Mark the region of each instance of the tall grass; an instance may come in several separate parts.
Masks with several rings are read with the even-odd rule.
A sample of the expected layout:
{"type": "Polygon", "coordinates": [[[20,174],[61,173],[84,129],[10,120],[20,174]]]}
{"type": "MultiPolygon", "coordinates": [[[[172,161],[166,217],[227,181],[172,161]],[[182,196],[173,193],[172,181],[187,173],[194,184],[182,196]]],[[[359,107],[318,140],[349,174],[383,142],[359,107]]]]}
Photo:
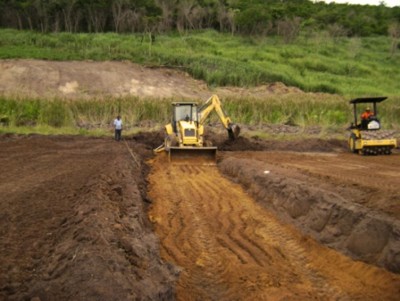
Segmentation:
{"type": "Polygon", "coordinates": [[[27,31],[19,31],[8,29],[0,29],[0,58],[28,58],[58,60],[126,60],[150,66],[165,66],[185,70],[198,79],[204,80],[211,86],[235,85],[240,86],[253,86],[278,81],[290,86],[296,86],[306,91],[336,93],[350,97],[386,95],[400,95],[400,52],[390,57],[391,40],[387,37],[345,38],[330,38],[322,32],[301,36],[295,43],[287,44],[277,37],[260,38],[233,36],[212,31],[192,32],[186,35],[172,34],[156,36],[155,42],[140,34],[128,34],[120,35],[112,33],[96,34],[79,34],[65,33],[43,34],[27,31]]]}
{"type": "MultiPolygon", "coordinates": [[[[126,130],[136,130],[145,122],[152,124],[156,128],[160,128],[171,121],[171,104],[175,99],[141,99],[133,97],[68,101],[35,99],[10,99],[0,96],[0,117],[3,124],[0,128],[0,132],[10,130],[17,132],[27,128],[32,132],[48,131],[71,132],[79,134],[96,134],[109,132],[113,120],[118,113],[122,116],[126,130]]],[[[265,99],[245,97],[229,97],[222,99],[224,109],[235,123],[251,125],[282,124],[304,127],[315,126],[343,131],[352,121],[352,109],[347,100],[337,95],[299,94],[289,94],[282,96],[271,96],[265,99]]],[[[400,96],[382,103],[379,107],[379,114],[384,128],[400,129],[400,96]]],[[[213,114],[210,118],[210,122],[218,122],[217,114],[213,114]]]]}
{"type": "MultiPolygon", "coordinates": [[[[204,80],[211,86],[233,85],[238,86],[253,86],[278,81],[290,86],[296,86],[307,92],[327,92],[332,94],[301,94],[272,95],[263,99],[246,97],[230,97],[223,99],[224,109],[234,122],[253,125],[269,123],[295,125],[304,127],[318,125],[322,127],[344,129],[352,120],[352,112],[348,100],[354,97],[369,96],[391,96],[379,107],[382,124],[387,128],[400,128],[400,53],[390,57],[390,39],[385,37],[349,38],[332,39],[321,33],[302,36],[293,44],[286,44],[277,37],[260,38],[233,36],[212,31],[193,32],[183,35],[175,33],[157,36],[154,43],[141,34],[73,34],[69,33],[43,34],[27,31],[0,29],[0,59],[21,58],[60,60],[127,60],[149,66],[166,66],[187,71],[195,78],[204,80]]],[[[13,99],[2,96],[0,100],[0,131],[35,131],[64,132],[100,134],[102,129],[108,130],[114,117],[118,114],[122,115],[126,129],[134,129],[149,120],[161,127],[170,121],[170,105],[173,99],[161,99],[129,97],[70,101],[57,99],[49,100],[27,98],[13,99]]],[[[211,120],[218,121],[214,115],[211,120]]]]}

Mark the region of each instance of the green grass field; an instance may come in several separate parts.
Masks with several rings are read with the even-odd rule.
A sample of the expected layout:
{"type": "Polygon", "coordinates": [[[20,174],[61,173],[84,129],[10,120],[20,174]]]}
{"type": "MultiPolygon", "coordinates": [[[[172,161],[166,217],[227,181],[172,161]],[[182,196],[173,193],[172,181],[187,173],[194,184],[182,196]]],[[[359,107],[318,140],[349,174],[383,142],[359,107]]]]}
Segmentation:
{"type": "MultiPolygon", "coordinates": [[[[127,60],[147,66],[164,66],[186,70],[195,78],[204,80],[211,86],[231,85],[244,87],[279,81],[289,86],[295,86],[307,92],[327,92],[328,94],[304,94],[280,96],[272,96],[267,99],[223,99],[224,108],[235,122],[256,125],[268,123],[297,125],[303,127],[317,125],[327,129],[343,129],[350,123],[352,115],[351,108],[347,102],[350,98],[365,96],[389,96],[389,100],[380,107],[381,118],[386,128],[400,128],[400,53],[390,56],[391,40],[385,37],[351,38],[331,38],[322,33],[300,37],[295,43],[286,44],[277,37],[258,38],[233,36],[212,31],[192,32],[186,35],[172,34],[156,36],[154,43],[148,36],[139,34],[121,35],[112,33],[100,34],[72,34],[68,33],[44,34],[34,32],[0,29],[0,59],[15,58],[26,58],[56,60],[127,60]]],[[[3,121],[0,130],[22,132],[38,131],[51,133],[63,131],[81,134],[100,134],[107,131],[113,117],[120,111],[126,123],[132,130],[143,120],[155,120],[161,125],[169,122],[169,105],[173,100],[169,99],[155,101],[151,99],[140,99],[133,97],[114,99],[71,101],[32,99],[12,99],[0,97],[0,116],[3,121]]]]}
{"type": "Polygon", "coordinates": [[[135,34],[123,35],[111,33],[99,34],[75,34],[67,33],[45,34],[27,31],[19,31],[7,29],[0,29],[0,58],[26,58],[58,60],[129,60],[133,62],[150,66],[162,66],[185,69],[195,78],[204,80],[211,86],[233,85],[238,86],[254,86],[265,83],[280,81],[289,86],[296,86],[305,91],[335,93],[351,97],[385,95],[391,96],[400,95],[400,50],[394,56],[390,56],[391,40],[387,37],[343,38],[331,38],[322,33],[299,37],[295,43],[287,44],[277,37],[258,38],[233,36],[212,31],[192,32],[186,35],[172,34],[156,36],[154,43],[145,35],[135,34]]]}
{"type": "MultiPolygon", "coordinates": [[[[10,99],[0,96],[0,116],[2,124],[0,132],[33,133],[55,134],[60,133],[87,135],[108,135],[112,129],[113,118],[120,113],[123,117],[125,128],[128,132],[135,132],[140,130],[141,123],[145,121],[152,121],[151,126],[158,129],[170,122],[172,99],[158,99],[130,97],[120,98],[82,100],[51,100],[22,98],[18,99],[10,99]]],[[[285,96],[272,96],[267,99],[251,98],[228,98],[222,99],[224,109],[235,123],[262,127],[266,124],[282,124],[296,126],[305,129],[311,126],[317,126],[321,128],[321,135],[329,133],[337,134],[344,132],[352,119],[352,109],[346,100],[337,95],[303,94],[289,94],[285,96]]],[[[379,106],[380,118],[385,128],[400,129],[400,106],[398,101],[387,100],[379,106]]],[[[210,118],[210,122],[219,122],[217,117],[214,113],[210,118]]]]}

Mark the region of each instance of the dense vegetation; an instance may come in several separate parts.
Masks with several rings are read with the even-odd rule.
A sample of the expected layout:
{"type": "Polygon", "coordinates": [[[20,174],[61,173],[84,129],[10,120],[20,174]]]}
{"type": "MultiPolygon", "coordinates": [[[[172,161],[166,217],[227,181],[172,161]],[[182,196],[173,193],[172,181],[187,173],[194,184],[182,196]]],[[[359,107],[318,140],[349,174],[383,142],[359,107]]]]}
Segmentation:
{"type": "Polygon", "coordinates": [[[391,53],[391,41],[388,37],[333,38],[323,32],[299,37],[296,42],[288,44],[278,37],[244,37],[210,31],[199,31],[181,35],[175,33],[159,35],[155,41],[148,37],[140,34],[86,34],[60,33],[44,34],[28,31],[9,30],[0,30],[0,58],[29,58],[55,60],[128,60],[148,66],[161,66],[181,69],[188,72],[195,78],[204,80],[211,86],[233,85],[238,86],[252,86],[279,81],[289,86],[295,86],[305,91],[335,93],[352,97],[382,95],[400,95],[400,51],[391,53]]]}
{"type": "MultiPolygon", "coordinates": [[[[34,132],[47,133],[59,133],[101,135],[112,131],[111,123],[116,114],[122,114],[125,125],[125,134],[137,132],[143,124],[158,129],[170,122],[170,113],[172,99],[155,99],[149,98],[145,99],[134,97],[84,100],[62,100],[56,99],[50,100],[25,98],[17,99],[10,99],[6,97],[0,97],[0,132],[30,133],[34,132]]],[[[228,97],[223,99],[224,108],[236,123],[255,126],[253,131],[245,130],[246,135],[256,134],[260,136],[269,134],[262,132],[262,126],[268,124],[276,124],[297,126],[306,133],[309,126],[318,126],[321,130],[316,134],[322,137],[333,136],[344,138],[344,134],[352,119],[352,111],[347,100],[335,95],[303,94],[288,94],[286,95],[272,95],[267,99],[240,97],[242,98],[228,97]]],[[[400,109],[399,100],[390,99],[379,106],[380,117],[385,129],[391,128],[400,129],[400,109]]],[[[215,114],[211,116],[210,122],[219,123],[218,118],[215,114]]],[[[280,137],[286,137],[283,133],[280,137]]]]}
{"type": "Polygon", "coordinates": [[[301,31],[309,31],[327,29],[332,35],[357,36],[386,35],[392,24],[400,21],[400,6],[392,8],[381,5],[377,7],[356,5],[338,4],[304,0],[92,0],[88,1],[76,0],[0,0],[0,27],[34,30],[44,32],[108,32],[113,31],[118,33],[137,32],[151,32],[155,34],[175,30],[179,31],[205,29],[213,29],[223,32],[260,35],[281,35],[291,40],[301,31]]]}
{"type": "MultiPolygon", "coordinates": [[[[400,122],[400,7],[347,5],[301,0],[92,0],[51,0],[41,1],[19,0],[0,0],[0,52],[0,59],[15,58],[26,58],[56,60],[127,60],[148,66],[160,66],[180,69],[188,72],[195,78],[204,80],[211,86],[254,86],[278,81],[290,86],[295,86],[307,92],[327,92],[331,95],[307,94],[272,96],[268,99],[224,99],[224,107],[236,122],[257,125],[272,123],[295,125],[305,127],[319,125],[326,129],[343,130],[352,118],[347,100],[352,97],[385,95],[390,97],[390,101],[383,103],[381,111],[385,127],[399,128],[400,122]]],[[[14,99],[0,97],[0,123],[9,127],[0,127],[0,131],[52,132],[91,133],[99,128],[106,129],[116,112],[122,113],[128,127],[135,128],[144,120],[156,120],[162,125],[169,120],[169,99],[161,100],[129,98],[79,101],[28,99],[14,99]]]]}

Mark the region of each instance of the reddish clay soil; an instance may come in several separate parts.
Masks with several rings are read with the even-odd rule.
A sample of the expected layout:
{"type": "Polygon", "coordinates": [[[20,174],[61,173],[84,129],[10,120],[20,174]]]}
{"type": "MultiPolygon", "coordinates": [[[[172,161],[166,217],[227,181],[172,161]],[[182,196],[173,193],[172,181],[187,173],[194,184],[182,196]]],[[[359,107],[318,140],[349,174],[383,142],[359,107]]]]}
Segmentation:
{"type": "Polygon", "coordinates": [[[399,277],[400,265],[399,257],[400,209],[398,192],[400,163],[398,150],[391,156],[367,157],[348,153],[344,141],[311,139],[300,141],[264,141],[242,138],[234,142],[224,141],[221,136],[210,137],[221,150],[217,166],[204,165],[200,162],[168,164],[162,156],[150,161],[149,194],[152,204],[149,215],[161,240],[161,254],[163,259],[183,268],[177,284],[177,300],[397,300],[400,296],[399,277]],[[240,151],[246,148],[253,151],[240,151]]]}
{"type": "MultiPolygon", "coordinates": [[[[119,143],[108,138],[60,137],[2,135],[0,141],[0,210],[1,214],[0,251],[0,300],[272,300],[399,300],[400,276],[390,271],[396,271],[399,257],[398,198],[395,189],[398,185],[399,155],[376,157],[362,157],[345,153],[337,141],[327,141],[318,153],[311,154],[297,142],[263,142],[241,138],[234,144],[225,142],[219,145],[220,150],[218,166],[169,165],[162,155],[153,158],[152,149],[160,143],[160,133],[137,134],[119,143]],[[322,215],[325,219],[318,220],[317,212],[327,212],[329,201],[342,203],[332,207],[343,211],[322,215]],[[366,164],[370,165],[382,179],[375,185],[366,164]],[[285,148],[293,152],[262,151],[272,143],[276,149],[285,148]],[[319,188],[330,197],[326,200],[312,188],[319,188]],[[261,151],[242,152],[243,144],[261,151]],[[362,211],[358,216],[351,211],[352,205],[362,211]],[[308,220],[310,208],[318,208],[308,220]],[[292,205],[289,200],[297,200],[301,207],[292,205]],[[366,198],[370,193],[381,198],[366,198]],[[358,257],[366,263],[352,259],[358,257]],[[224,174],[238,183],[228,180],[224,174]]],[[[310,140],[306,142],[311,149],[319,140],[310,140]]],[[[223,137],[212,137],[217,145],[223,137]]]]}
{"type": "MultiPolygon", "coordinates": [[[[240,300],[400,300],[400,154],[398,149],[390,156],[359,156],[348,153],[344,140],[307,139],[290,141],[264,141],[256,137],[227,141],[224,131],[207,129],[208,137],[219,149],[217,165],[181,164],[167,164],[164,155],[153,156],[152,149],[162,144],[164,133],[139,133],[118,143],[109,138],[93,138],[62,136],[31,136],[0,135],[0,300],[240,300]]],[[[185,74],[174,70],[148,69],[126,62],[50,62],[27,60],[2,60],[0,64],[0,94],[39,97],[84,98],[127,95],[145,97],[193,97],[207,99],[211,92],[204,83],[192,79],[185,74]]],[[[223,96],[248,94],[262,98],[269,93],[303,93],[278,84],[250,89],[222,88],[212,92],[223,96]]],[[[294,129],[282,126],[271,128],[272,133],[294,129]]]]}
{"type": "MultiPolygon", "coordinates": [[[[397,300],[400,296],[400,276],[377,267],[360,262],[324,246],[295,228],[283,218],[278,218],[274,211],[250,196],[257,188],[259,200],[262,188],[265,201],[281,195],[273,187],[274,183],[264,181],[265,186],[255,187],[258,177],[278,177],[281,182],[284,176],[288,181],[285,189],[294,193],[303,185],[298,179],[303,174],[299,169],[293,175],[288,168],[284,173],[277,167],[284,163],[310,167],[330,165],[317,158],[330,158],[338,155],[283,153],[281,158],[279,153],[255,152],[223,153],[220,169],[234,177],[243,185],[236,184],[224,177],[216,166],[189,164],[168,164],[162,155],[151,161],[149,196],[153,202],[149,215],[161,240],[161,256],[165,260],[179,266],[182,270],[177,285],[177,300],[184,300],[397,300]],[[317,157],[316,164],[310,159],[317,157]]],[[[325,194],[328,190],[327,186],[336,184],[322,173],[318,176],[303,175],[310,178],[309,186],[321,186],[325,194]]],[[[352,220],[340,219],[342,228],[352,227],[352,220]]],[[[352,156],[344,156],[341,163],[352,164],[352,156]]],[[[308,195],[298,195],[298,202],[306,202],[308,195]]],[[[365,243],[375,243],[364,234],[365,243]]],[[[400,164],[397,156],[390,163],[397,162],[397,170],[400,164]]],[[[386,160],[380,167],[392,165],[386,160]]],[[[305,230],[312,224],[311,220],[308,225],[302,225],[305,230]]],[[[375,203],[371,203],[371,208],[380,207],[375,203]]],[[[345,194],[345,188],[340,188],[341,193],[345,194]]],[[[353,196],[355,190],[348,188],[353,196]]],[[[352,243],[357,245],[357,236],[352,243]]],[[[343,176],[349,173],[344,169],[343,176]]],[[[382,229],[381,235],[386,235],[382,229]]],[[[398,248],[394,251],[399,254],[398,248]]]]}

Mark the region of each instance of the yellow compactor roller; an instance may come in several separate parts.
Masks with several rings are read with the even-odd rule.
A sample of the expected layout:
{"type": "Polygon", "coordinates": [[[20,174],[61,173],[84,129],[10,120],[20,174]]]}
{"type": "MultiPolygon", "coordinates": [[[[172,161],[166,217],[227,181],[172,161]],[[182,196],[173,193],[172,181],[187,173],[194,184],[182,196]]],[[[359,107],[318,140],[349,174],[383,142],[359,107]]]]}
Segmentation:
{"type": "Polygon", "coordinates": [[[377,104],[387,99],[387,97],[368,97],[366,98],[359,98],[351,100],[349,103],[353,105],[354,113],[354,121],[349,128],[350,132],[348,143],[350,151],[365,155],[370,155],[391,154],[392,150],[397,147],[397,141],[393,136],[395,131],[383,130],[381,127],[381,123],[378,115],[377,104]],[[366,111],[371,111],[371,113],[366,115],[362,114],[360,120],[357,118],[359,113],[356,106],[361,104],[365,107],[366,111]]]}
{"type": "Polygon", "coordinates": [[[195,102],[176,102],[172,103],[173,112],[172,122],[165,126],[166,136],[164,143],[154,150],[156,152],[167,152],[169,160],[174,162],[191,160],[195,159],[199,163],[215,163],[216,157],[217,147],[212,146],[212,142],[204,140],[204,123],[211,112],[215,111],[221,122],[228,132],[229,139],[234,140],[237,138],[240,132],[240,127],[232,123],[231,119],[227,116],[223,109],[220,101],[217,95],[212,95],[204,104],[200,106],[195,102]]]}

